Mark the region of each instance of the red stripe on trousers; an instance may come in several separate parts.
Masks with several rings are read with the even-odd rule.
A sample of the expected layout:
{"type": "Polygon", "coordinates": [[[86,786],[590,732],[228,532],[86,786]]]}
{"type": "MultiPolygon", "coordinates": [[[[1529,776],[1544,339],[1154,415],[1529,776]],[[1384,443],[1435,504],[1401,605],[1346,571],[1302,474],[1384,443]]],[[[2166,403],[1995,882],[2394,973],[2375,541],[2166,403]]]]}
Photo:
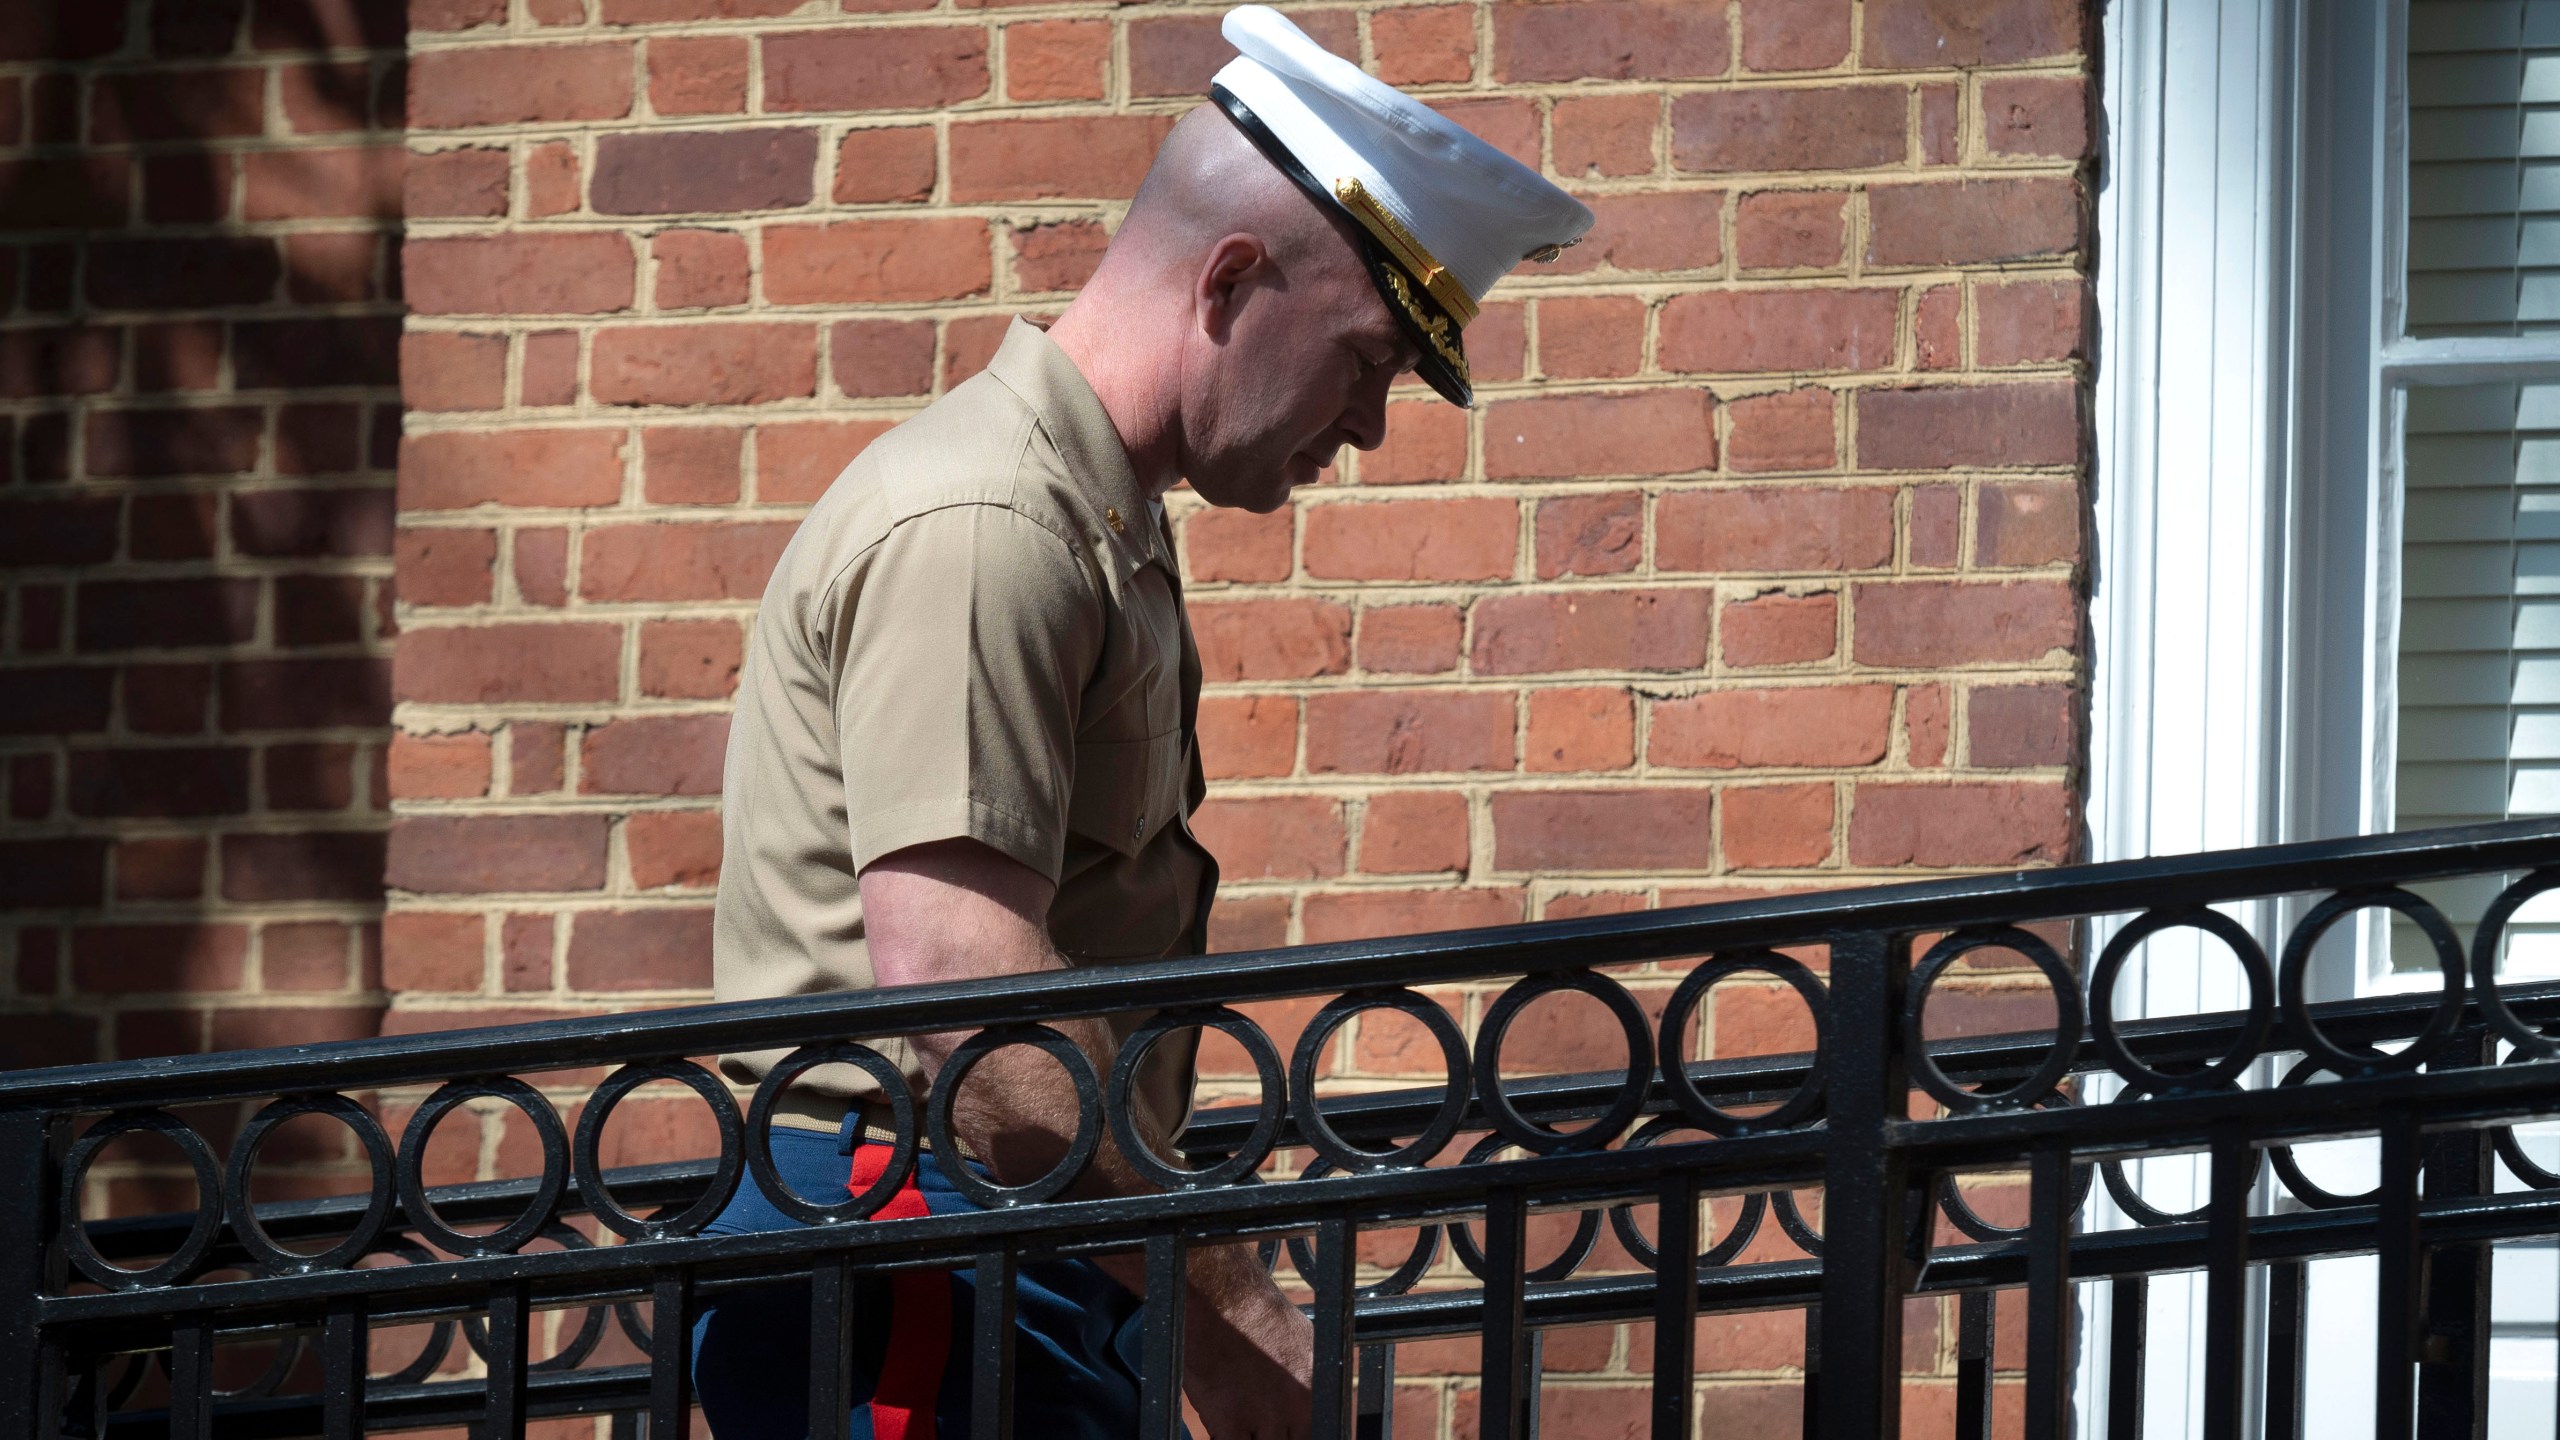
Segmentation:
{"type": "MultiPolygon", "coordinates": [[[[952,1314],[949,1277],[939,1271],[901,1271],[892,1276],[891,1336],[871,1403],[875,1440],[931,1440],[935,1433],[937,1396],[948,1358],[952,1314]]],[[[892,1147],[866,1143],[855,1148],[847,1188],[856,1195],[867,1190],[885,1173],[892,1147]]],[[[911,1170],[897,1191],[872,1217],[889,1220],[926,1216],[928,1209],[911,1170]]]]}

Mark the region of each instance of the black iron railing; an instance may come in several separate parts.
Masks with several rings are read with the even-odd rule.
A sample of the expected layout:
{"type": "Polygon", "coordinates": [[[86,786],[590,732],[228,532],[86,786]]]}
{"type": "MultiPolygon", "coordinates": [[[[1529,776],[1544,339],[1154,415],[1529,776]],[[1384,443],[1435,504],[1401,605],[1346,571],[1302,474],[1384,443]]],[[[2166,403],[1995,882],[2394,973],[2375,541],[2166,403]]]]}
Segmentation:
{"type": "MultiPolygon", "coordinates": [[[[2025,1433],[2140,1436],[2147,1277],[2202,1271],[2204,1433],[2301,1435],[2306,1261],[2376,1254],[2377,1347],[2367,1366],[2380,1436],[2484,1434],[2491,1262],[2497,1243],[2560,1234],[2560,1182],[2514,1140],[2515,1124],[2560,1114],[2560,986],[2499,986],[2500,939],[2517,907],[2559,881],[2560,825],[2538,822],[2039,872],[1043,976],[0,1076],[0,1435],[331,1435],[459,1423],[506,1436],[545,1414],[615,1414],[619,1429],[679,1434],[691,1399],[686,1336],[697,1303],[725,1288],[802,1276],[814,1287],[810,1412],[819,1435],[843,1434],[855,1282],[894,1269],[974,1270],[976,1433],[1007,1434],[1009,1278],[1025,1260],[1131,1251],[1150,1267],[1144,1411],[1151,1437],[1179,1427],[1179,1287],[1186,1246],[1251,1237],[1287,1253],[1313,1298],[1317,1434],[1386,1435],[1397,1344],[1447,1334],[1481,1336],[1480,1434],[1502,1440],[1536,1433],[1540,1333],[1557,1326],[1652,1320],[1652,1434],[1687,1437],[1697,1425],[1693,1324],[1702,1311],[1789,1310],[1805,1316],[1804,1430],[1831,1438],[1897,1433],[1905,1297],[1959,1294],[1957,1425],[1967,1440],[1990,1434],[1994,1304],[2025,1305],[2025,1433]],[[979,1030],[972,1050],[1051,1039],[1046,1020],[1156,1010],[1150,1032],[1212,1024],[1239,1040],[1260,1071],[1259,1103],[1201,1114],[1145,1198],[1057,1199],[1088,1142],[1052,1175],[968,1213],[874,1222],[856,1198],[800,1230],[728,1237],[695,1233],[739,1183],[777,1187],[764,1146],[773,1082],[743,1107],[689,1056],[804,1046],[787,1066],[876,1058],[863,1042],[919,1031],[979,1030]],[[2251,998],[2242,1012],[2118,1023],[2109,1003],[2118,968],[2152,934],[2199,928],[2239,961],[2251,998]],[[2058,1026],[2035,1034],[1925,1040],[1922,1009],[1949,969],[1986,948],[2022,955],[2050,979],[2058,1026]],[[2433,944],[2441,987],[2422,997],[2309,1004],[2314,942],[2397,912],[2433,944]],[[1385,1008],[1421,1021],[1445,1055],[1444,1086],[1318,1099],[1319,1052],[1345,1018],[1385,1008]],[[346,1199],[252,1206],[247,1189],[260,1141],[283,1121],[318,1113],[352,1128],[371,1167],[370,1188],[346,1199]],[[1712,986],[1741,974],[1791,985],[1812,1012],[1817,1048],[1801,1055],[1693,1062],[1686,1036],[1712,986]],[[617,1099],[652,1079],[691,1085],[719,1119],[717,1161],[604,1173],[598,1137],[617,1099]],[[107,1143],[141,1130],[174,1141],[195,1171],[201,1205],[191,1214],[81,1223],[83,1173],[107,1143]],[[494,1098],[521,1109],[542,1140],[538,1177],[430,1190],[422,1176],[427,1136],[455,1105],[494,1098]],[[1623,1069],[1505,1079],[1505,1037],[1530,1001],[1562,989],[1598,1000],[1623,1032],[1623,1069]],[[2368,1194],[2332,1195],[2305,1176],[2292,1145],[2379,1136],[2379,1182],[2368,1194]],[[2122,1173],[2135,1156],[2204,1154],[2209,1199],[2186,1214],[2154,1209],[2122,1173]],[[2476,875],[2517,876],[2468,947],[2410,884],[2476,875]],[[1331,994],[1285,1063],[1237,1003],[1331,994]],[[2105,1279],[2105,1413],[2072,1415],[2078,1345],[2105,1279]],[[1414,987],[1513,976],[1470,1037],[1414,987]],[[2024,1171],[2025,1224],[2005,1229],[1975,1213],[1958,1178],[2024,1171]],[[615,1066],[571,1133],[526,1076],[615,1066]],[[177,1111],[265,1100],[224,1160],[177,1111]],[[397,1140],[350,1095],[434,1085],[397,1140]],[[2292,921],[2273,960],[2230,907],[2293,896],[2292,921]],[[1532,1265],[1527,1222],[1535,1212],[1581,1212],[1564,1254],[1532,1265]],[[277,1357],[245,1390],[216,1390],[217,1354],[256,1343],[277,1357]],[[372,1373],[369,1340],[394,1326],[432,1337],[396,1374],[372,1373]],[[1413,1228],[1410,1262],[1360,1271],[1359,1235],[1413,1228]],[[1579,1275],[1605,1223],[1643,1271],[1579,1275]],[[2035,928],[2107,938],[2088,980],[2035,928]],[[530,1358],[538,1314],[579,1314],[559,1355],[530,1358]],[[1765,1223],[1795,1242],[1793,1259],[1745,1253],[1765,1223]],[[478,1375],[440,1373],[458,1334],[483,1357],[478,1375]],[[2085,1202],[2102,1180],[2126,1225],[2100,1229],[2085,1202]],[[1630,966],[1634,967],[1668,991],[1657,1017],[1629,989],[1630,966]],[[615,1329],[646,1362],[590,1363],[615,1329]],[[1701,1223],[1702,1197],[1740,1197],[1719,1227],[1701,1223]],[[1798,1194],[1822,1191],[1819,1229],[1798,1194]],[[1464,1272],[1433,1262],[1445,1237],[1464,1272]]],[[[1061,1046],[1090,1142],[1116,1129],[1141,1036],[1106,1078],[1061,1046]]],[[[946,1156],[955,1065],[899,1129],[946,1156]]]]}

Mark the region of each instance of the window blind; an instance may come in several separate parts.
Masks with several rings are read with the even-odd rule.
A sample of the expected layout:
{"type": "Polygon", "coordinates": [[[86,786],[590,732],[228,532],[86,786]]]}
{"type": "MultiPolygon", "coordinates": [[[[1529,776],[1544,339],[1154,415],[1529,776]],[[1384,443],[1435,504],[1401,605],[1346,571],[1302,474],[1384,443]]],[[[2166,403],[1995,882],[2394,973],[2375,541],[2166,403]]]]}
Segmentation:
{"type": "Polygon", "coordinates": [[[2413,336],[2510,335],[2560,330],[2560,0],[2410,0],[2408,39],[2408,202],[2406,331],[2413,336]]]}

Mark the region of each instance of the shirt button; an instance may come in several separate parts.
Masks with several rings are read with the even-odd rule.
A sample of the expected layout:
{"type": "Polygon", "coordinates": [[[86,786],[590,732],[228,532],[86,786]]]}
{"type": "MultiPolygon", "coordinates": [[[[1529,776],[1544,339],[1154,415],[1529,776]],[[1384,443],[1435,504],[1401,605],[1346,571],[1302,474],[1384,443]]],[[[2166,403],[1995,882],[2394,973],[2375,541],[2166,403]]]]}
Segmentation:
{"type": "Polygon", "coordinates": [[[1141,815],[1133,826],[1132,839],[1137,840],[1143,838],[1146,828],[1145,819],[1141,815]]]}

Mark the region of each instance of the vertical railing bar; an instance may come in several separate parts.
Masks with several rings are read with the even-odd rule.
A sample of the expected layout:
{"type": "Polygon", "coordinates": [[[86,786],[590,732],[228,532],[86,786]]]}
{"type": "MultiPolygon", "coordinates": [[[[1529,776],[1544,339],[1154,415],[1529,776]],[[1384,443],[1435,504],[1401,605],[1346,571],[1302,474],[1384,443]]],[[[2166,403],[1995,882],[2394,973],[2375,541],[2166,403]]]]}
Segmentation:
{"type": "Polygon", "coordinates": [[[2290,1261],[2269,1265],[2266,1378],[2266,1420],[2263,1430],[2264,1440],[2301,1440],[2304,1416],[2307,1324],[2307,1263],[2290,1261]]]}
{"type": "MultiPolygon", "coordinates": [[[[13,1199],[0,1207],[0,1355],[25,1359],[40,1356],[44,1350],[37,1309],[40,1298],[52,1290],[63,1263],[53,1240],[55,1226],[56,1128],[43,1112],[30,1109],[0,1110],[0,1191],[13,1199]]],[[[45,1365],[20,1363],[0,1365],[0,1440],[40,1440],[53,1424],[45,1365]]]]}
{"type": "Polygon", "coordinates": [[[1148,1235],[1145,1245],[1145,1292],[1142,1311],[1143,1336],[1139,1434],[1143,1440],[1177,1440],[1182,1432],[1182,1376],[1187,1270],[1183,1237],[1175,1232],[1148,1235]]]}
{"type": "MultiPolygon", "coordinates": [[[[2417,1383],[2417,1433],[2426,1440],[2487,1440],[2495,1246],[2484,1244],[2461,1244],[2434,1248],[2424,1259],[2421,1312],[2426,1322],[2417,1383]]],[[[2456,1200],[2488,1195],[2493,1189],[2492,1131],[2475,1127],[2436,1132],[2422,1141],[2421,1194],[2425,1200],[2456,1200]]],[[[2493,1065],[2497,1057],[2490,1033],[2477,1026],[2459,1030],[2426,1064],[2429,1075],[2493,1065]]]]}
{"type": "Polygon", "coordinates": [[[2110,1303],[2107,1440],[2143,1440],[2148,1279],[2147,1275],[2120,1275],[2110,1282],[2110,1303]]]}
{"type": "Polygon", "coordinates": [[[1820,1403],[1822,1368],[1822,1318],[1819,1303],[1806,1306],[1804,1314],[1804,1358],[1800,1428],[1804,1440],[1814,1440],[1820,1432],[1820,1403]]]}
{"type": "Polygon", "coordinates": [[[2065,1145],[2039,1147],[2031,1159],[2026,1356],[2025,1433],[2029,1440],[2066,1440],[2069,1430],[2071,1295],[2069,1250],[2074,1210],[2070,1152],[2065,1145]]]}
{"type": "Polygon", "coordinates": [[[611,1415],[608,1427],[609,1440],[644,1440],[641,1413],[625,1409],[616,1411],[611,1415]]]}
{"type": "Polygon", "coordinates": [[[1356,1440],[1392,1440],[1394,1412],[1394,1346],[1388,1342],[1359,1345],[1357,1352],[1358,1373],[1355,1426],[1356,1440]]]}
{"type": "MultiPolygon", "coordinates": [[[[487,1300],[485,1401],[482,1423],[474,1440],[515,1440],[523,1434],[526,1417],[526,1391],[531,1315],[528,1289],[522,1281],[499,1281],[492,1285],[487,1300]]],[[[666,1440],[654,1433],[650,1440],[666,1440]]]]}
{"type": "Polygon", "coordinates": [[[1959,1297],[1955,1440],[1991,1440],[1992,1339],[1997,1291],[1966,1291],[1959,1297]]]}
{"type": "Polygon", "coordinates": [[[808,1410],[810,1440],[848,1440],[851,1422],[853,1277],[850,1262],[843,1258],[819,1259],[810,1270],[811,1341],[808,1410]]]}
{"type": "Polygon", "coordinates": [[[692,1406],[691,1335],[694,1312],[691,1273],[680,1266],[658,1270],[652,1284],[650,1440],[686,1440],[692,1406]]]}
{"type": "Polygon", "coordinates": [[[1522,1192],[1508,1188],[1491,1191],[1486,1198],[1480,1400],[1480,1434],[1483,1440],[1525,1440],[1526,1412],[1529,1406],[1528,1370],[1531,1360],[1525,1325],[1525,1228],[1527,1207],[1522,1192]]]}
{"type": "Polygon", "coordinates": [[[106,1371],[111,1360],[104,1357],[77,1364],[61,1346],[47,1345],[41,1348],[47,1409],[60,1404],[62,1417],[58,1433],[65,1437],[99,1437],[104,1433],[106,1371]]]}
{"type": "Polygon", "coordinates": [[[190,1316],[173,1325],[168,1360],[169,1399],[168,1414],[170,1440],[209,1440],[212,1430],[214,1395],[214,1332],[209,1320],[190,1316]]]}
{"type": "Polygon", "coordinates": [[[369,1346],[365,1304],[360,1296],[333,1302],[323,1321],[320,1346],[322,1370],[323,1440],[353,1440],[364,1433],[364,1408],[369,1346]]]}
{"type": "Polygon", "coordinates": [[[2375,1432],[2378,1440],[2409,1440],[2415,1416],[2415,1362],[2420,1321],[2420,1268],[2424,1257],[2417,1234],[2420,1130],[2412,1115],[2387,1115],[2380,1128],[2381,1148],[2376,1234],[2378,1267],[2376,1291],[2375,1432]]]}
{"type": "Polygon", "coordinates": [[[2203,1427],[2204,1440],[2241,1440],[2245,1433],[2245,1339],[2248,1208],[2260,1158],[2243,1131],[2226,1126],[2215,1131],[2210,1144],[2207,1217],[2207,1295],[2205,1307],[2203,1427]]]}
{"type": "Polygon", "coordinates": [[[1015,1318],[1017,1256],[1009,1246],[981,1252],[974,1263],[972,1323],[971,1440],[1011,1440],[1014,1414],[1016,1325],[1015,1318]]]}
{"type": "Polygon", "coordinates": [[[1528,1330],[1526,1338],[1525,1397],[1520,1440],[1539,1440],[1540,1433],[1543,1391],[1545,1332],[1535,1328],[1528,1330]]]}
{"type": "Polygon", "coordinates": [[[1908,940],[1869,931],[1830,935],[1829,1022],[1823,1054],[1830,1068],[1824,1102],[1829,1139],[1824,1169],[1821,1346],[1830,1363],[1824,1374],[1820,1433],[1828,1440],[1868,1440],[1900,1433],[1903,1298],[1912,1280],[1909,1252],[1907,1162],[1889,1127],[1907,1118],[1909,1089],[1901,1043],[1908,940]]]}
{"type": "Polygon", "coordinates": [[[1695,1321],[1697,1316],[1698,1186],[1695,1172],[1683,1171],[1664,1177],[1659,1192],[1654,1301],[1654,1352],[1652,1364],[1651,1440],[1689,1440],[1693,1434],[1695,1321]]]}
{"type": "Polygon", "coordinates": [[[1313,1249],[1315,1273],[1306,1277],[1313,1291],[1312,1434],[1315,1440],[1341,1440],[1351,1433],[1355,1375],[1353,1351],[1357,1228],[1347,1215],[1331,1214],[1316,1222],[1313,1249]]]}

